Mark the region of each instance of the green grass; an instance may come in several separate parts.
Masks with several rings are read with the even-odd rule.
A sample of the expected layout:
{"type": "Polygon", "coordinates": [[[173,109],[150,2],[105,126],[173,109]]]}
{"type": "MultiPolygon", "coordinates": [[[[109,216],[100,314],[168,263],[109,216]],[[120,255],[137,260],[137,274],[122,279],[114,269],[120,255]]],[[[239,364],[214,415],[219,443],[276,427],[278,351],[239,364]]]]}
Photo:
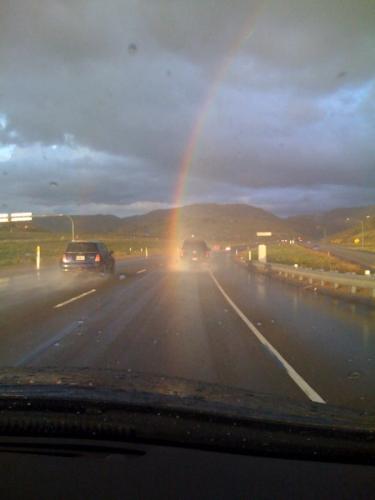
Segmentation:
{"type": "MultiPolygon", "coordinates": [[[[327,271],[334,270],[341,272],[361,272],[361,267],[355,264],[350,263],[328,254],[327,252],[323,252],[311,250],[298,245],[269,245],[267,248],[267,261],[275,263],[290,265],[296,264],[302,267],[316,269],[323,269],[327,271]]],[[[257,249],[252,254],[253,259],[257,259],[257,249]]]]}
{"type": "MultiPolygon", "coordinates": [[[[12,233],[0,233],[0,268],[19,265],[31,265],[35,263],[36,247],[40,244],[42,263],[57,262],[64,251],[70,239],[67,234],[54,234],[45,232],[41,233],[14,232],[12,233]]],[[[115,257],[119,258],[144,255],[146,247],[148,250],[149,255],[163,252],[166,246],[166,242],[162,240],[149,238],[124,238],[116,234],[103,235],[91,234],[81,235],[81,239],[96,240],[104,241],[109,248],[115,252],[115,257]]]]}
{"type": "Polygon", "coordinates": [[[367,246],[367,245],[363,248],[356,246],[350,245],[352,246],[348,246],[348,248],[358,250],[358,251],[371,252],[375,253],[375,245],[373,246],[367,246]]]}
{"type": "Polygon", "coordinates": [[[332,244],[347,246],[346,247],[354,248],[358,250],[363,250],[375,252],[375,228],[369,227],[367,225],[364,235],[364,248],[362,249],[361,244],[362,240],[362,236],[361,232],[358,232],[358,228],[352,228],[341,233],[336,234],[329,239],[332,244]]]}

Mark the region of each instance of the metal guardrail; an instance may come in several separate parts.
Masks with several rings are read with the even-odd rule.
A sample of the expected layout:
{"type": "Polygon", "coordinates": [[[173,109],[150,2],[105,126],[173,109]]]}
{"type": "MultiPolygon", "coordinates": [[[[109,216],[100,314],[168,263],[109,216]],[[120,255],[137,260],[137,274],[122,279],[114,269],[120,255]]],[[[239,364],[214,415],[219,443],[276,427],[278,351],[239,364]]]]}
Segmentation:
{"type": "Polygon", "coordinates": [[[315,282],[319,282],[322,287],[327,283],[332,283],[334,288],[345,287],[349,288],[354,295],[358,289],[369,289],[373,298],[375,298],[375,276],[362,276],[349,273],[330,272],[322,270],[315,270],[303,268],[280,264],[269,263],[251,262],[254,267],[260,270],[271,272],[287,277],[298,278],[301,282],[305,277],[311,285],[315,282]]]}

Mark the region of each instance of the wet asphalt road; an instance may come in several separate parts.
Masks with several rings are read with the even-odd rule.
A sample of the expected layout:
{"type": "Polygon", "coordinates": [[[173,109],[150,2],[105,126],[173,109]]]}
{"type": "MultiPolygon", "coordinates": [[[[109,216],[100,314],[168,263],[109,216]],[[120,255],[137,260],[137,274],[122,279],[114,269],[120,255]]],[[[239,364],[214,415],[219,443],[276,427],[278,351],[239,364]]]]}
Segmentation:
{"type": "Polygon", "coordinates": [[[116,277],[64,276],[57,269],[0,279],[0,367],[54,367],[59,368],[80,367],[105,368],[143,372],[222,384],[304,401],[319,399],[331,404],[370,411],[375,410],[375,308],[354,304],[323,296],[248,271],[234,263],[228,255],[216,255],[206,269],[182,270],[176,263],[170,264],[163,258],[136,259],[118,263],[116,277]]]}

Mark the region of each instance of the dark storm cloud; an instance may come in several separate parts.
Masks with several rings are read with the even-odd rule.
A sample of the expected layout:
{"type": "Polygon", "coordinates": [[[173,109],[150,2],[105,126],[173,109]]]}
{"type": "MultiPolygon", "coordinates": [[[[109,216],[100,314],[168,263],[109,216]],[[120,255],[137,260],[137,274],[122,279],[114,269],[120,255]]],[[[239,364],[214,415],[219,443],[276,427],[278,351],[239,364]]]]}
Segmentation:
{"type": "Polygon", "coordinates": [[[351,197],[340,193],[356,192],[353,204],[375,197],[374,133],[375,125],[375,7],[370,1],[288,1],[208,0],[200,2],[173,1],[99,0],[2,0],[0,10],[0,170],[7,173],[0,184],[0,198],[8,205],[45,210],[104,210],[121,212],[166,205],[171,201],[179,166],[194,125],[209,94],[216,92],[193,156],[185,201],[252,201],[282,212],[293,211],[289,195],[293,191],[296,210],[310,210],[327,204],[339,204],[351,197]]]}

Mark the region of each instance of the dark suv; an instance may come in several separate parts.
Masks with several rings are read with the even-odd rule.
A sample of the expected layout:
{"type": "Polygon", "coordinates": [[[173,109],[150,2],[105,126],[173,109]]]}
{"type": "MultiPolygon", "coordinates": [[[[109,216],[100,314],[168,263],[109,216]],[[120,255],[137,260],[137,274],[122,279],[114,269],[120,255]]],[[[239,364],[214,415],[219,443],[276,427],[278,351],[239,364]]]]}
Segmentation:
{"type": "Polygon", "coordinates": [[[62,257],[60,265],[63,271],[85,270],[110,273],[114,273],[115,267],[115,260],[113,257],[113,251],[109,251],[105,244],[99,241],[73,241],[68,244],[62,257]]]}
{"type": "Polygon", "coordinates": [[[181,251],[181,259],[188,263],[200,263],[208,261],[210,250],[205,241],[192,238],[184,241],[181,251]]]}

